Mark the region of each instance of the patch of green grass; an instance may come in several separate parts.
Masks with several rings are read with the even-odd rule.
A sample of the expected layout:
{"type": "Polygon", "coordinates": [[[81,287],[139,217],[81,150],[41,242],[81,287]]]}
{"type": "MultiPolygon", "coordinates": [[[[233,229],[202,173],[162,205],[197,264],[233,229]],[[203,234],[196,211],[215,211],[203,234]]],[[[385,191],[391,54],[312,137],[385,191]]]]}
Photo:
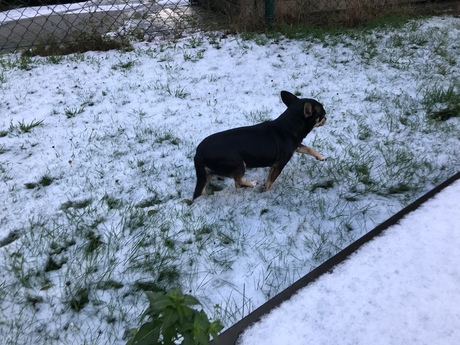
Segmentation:
{"type": "Polygon", "coordinates": [[[132,69],[136,64],[136,61],[134,60],[128,60],[130,61],[123,62],[119,62],[119,63],[112,66],[111,68],[114,70],[128,70],[132,69]]]}
{"type": "Polygon", "coordinates": [[[261,216],[267,213],[269,213],[269,209],[264,208],[264,209],[261,210],[260,213],[261,216]]]}
{"type": "Polygon", "coordinates": [[[166,290],[165,289],[160,288],[156,282],[152,281],[136,281],[133,285],[133,286],[136,291],[146,291],[159,292],[163,292],[166,290]]]}
{"type": "Polygon", "coordinates": [[[21,70],[30,71],[32,68],[32,64],[34,61],[32,58],[32,57],[22,54],[19,60],[19,64],[18,66],[21,70]]]}
{"type": "Polygon", "coordinates": [[[107,204],[107,206],[110,210],[115,209],[120,209],[123,205],[123,200],[107,194],[105,194],[101,200],[101,202],[103,202],[107,204]]]}
{"type": "Polygon", "coordinates": [[[64,57],[61,55],[51,55],[46,58],[47,62],[51,63],[52,64],[59,64],[62,60],[63,62],[64,57]]]}
{"type": "Polygon", "coordinates": [[[412,189],[408,184],[404,183],[399,183],[399,184],[391,186],[387,189],[388,194],[399,194],[406,193],[412,190],[412,189]]]}
{"type": "Polygon", "coordinates": [[[310,192],[313,193],[318,189],[324,189],[326,190],[334,187],[334,181],[332,180],[326,180],[326,181],[313,184],[311,188],[310,187],[310,192]]]}
{"type": "Polygon", "coordinates": [[[31,132],[31,130],[37,127],[43,126],[44,120],[33,120],[27,123],[26,124],[25,120],[22,120],[17,122],[17,124],[13,124],[12,120],[10,123],[9,130],[10,133],[15,133],[13,132],[20,133],[27,133],[31,132]]]}
{"type": "Polygon", "coordinates": [[[84,53],[90,51],[105,51],[114,50],[131,51],[134,49],[127,38],[119,37],[112,38],[112,37],[102,35],[96,32],[89,33],[81,32],[77,32],[72,36],[63,41],[57,41],[54,37],[49,37],[40,41],[34,46],[23,52],[22,56],[29,58],[33,56],[54,56],[84,53]]]}
{"type": "Polygon", "coordinates": [[[168,130],[159,130],[154,133],[155,137],[155,138],[154,142],[159,144],[164,143],[168,143],[176,146],[180,144],[180,139],[176,136],[175,136],[173,132],[168,130]]]}
{"type": "Polygon", "coordinates": [[[124,287],[124,284],[114,280],[105,280],[97,283],[96,288],[104,291],[109,290],[118,290],[124,287]]]}
{"type": "Polygon", "coordinates": [[[79,107],[68,107],[64,109],[64,113],[68,119],[72,118],[79,114],[83,113],[85,111],[85,107],[83,106],[79,107]]]}
{"type": "Polygon", "coordinates": [[[88,287],[78,287],[74,290],[70,285],[68,289],[69,290],[69,294],[67,302],[71,309],[76,312],[80,312],[87,304],[88,306],[89,300],[90,288],[88,287]]]}
{"type": "Polygon", "coordinates": [[[47,261],[44,268],[44,272],[56,271],[57,270],[61,269],[63,265],[67,262],[67,260],[63,260],[59,262],[56,261],[50,256],[47,261]]]}
{"type": "Polygon", "coordinates": [[[216,49],[221,49],[220,41],[221,41],[218,35],[219,34],[213,33],[209,33],[207,36],[208,41],[211,46],[216,49]]]}
{"type": "Polygon", "coordinates": [[[26,183],[24,185],[26,189],[36,189],[34,188],[38,187],[38,183],[30,182],[26,183]]]}
{"type": "Polygon", "coordinates": [[[138,203],[137,202],[136,207],[142,208],[146,208],[154,206],[163,204],[166,201],[162,199],[159,194],[155,193],[155,195],[149,197],[144,199],[138,203]]]}
{"type": "Polygon", "coordinates": [[[369,30],[379,30],[383,28],[392,30],[396,31],[403,28],[412,18],[406,13],[402,12],[394,12],[396,13],[391,13],[378,17],[372,19],[366,22],[363,26],[364,29],[369,30]]]}
{"type": "Polygon", "coordinates": [[[39,179],[38,183],[43,186],[45,187],[51,185],[54,180],[54,178],[46,174],[39,179]]]}
{"type": "Polygon", "coordinates": [[[87,207],[92,203],[92,199],[91,198],[87,198],[87,199],[80,200],[76,200],[72,201],[70,200],[66,202],[61,205],[61,209],[65,211],[66,210],[73,208],[74,209],[83,209],[87,207]]]}
{"type": "Polygon", "coordinates": [[[102,240],[102,236],[98,234],[96,234],[93,230],[89,230],[85,236],[87,241],[85,247],[85,251],[84,249],[85,254],[90,254],[98,250],[104,243],[102,240]]]}
{"type": "Polygon", "coordinates": [[[60,241],[52,241],[50,244],[50,253],[54,255],[57,255],[62,253],[66,251],[70,247],[76,244],[76,243],[75,239],[71,239],[67,238],[65,239],[60,239],[60,241]]]}
{"type": "Polygon", "coordinates": [[[301,24],[291,24],[282,23],[275,29],[285,37],[289,39],[317,39],[321,41],[325,41],[327,37],[332,36],[338,34],[343,34],[344,28],[340,26],[336,25],[330,26],[317,26],[301,24]]]}
{"type": "Polygon", "coordinates": [[[26,301],[30,304],[35,308],[36,308],[36,305],[40,303],[43,303],[44,301],[43,297],[36,295],[32,295],[28,294],[26,297],[26,301]]]}
{"type": "Polygon", "coordinates": [[[10,231],[7,236],[0,240],[0,248],[4,247],[12,243],[18,239],[20,238],[20,232],[16,230],[12,230],[14,231],[10,231]]]}
{"type": "Polygon", "coordinates": [[[203,42],[203,38],[199,36],[190,36],[186,41],[187,43],[183,46],[190,48],[195,49],[202,46],[204,41],[203,42]]]}
{"type": "Polygon", "coordinates": [[[453,79],[447,87],[439,84],[431,85],[427,86],[423,91],[423,98],[422,102],[427,112],[428,117],[438,121],[445,121],[452,117],[460,117],[460,79],[453,79]]]}
{"type": "Polygon", "coordinates": [[[251,124],[255,124],[272,120],[271,118],[272,114],[272,110],[268,108],[263,108],[261,109],[248,112],[244,112],[245,117],[251,124]]]}

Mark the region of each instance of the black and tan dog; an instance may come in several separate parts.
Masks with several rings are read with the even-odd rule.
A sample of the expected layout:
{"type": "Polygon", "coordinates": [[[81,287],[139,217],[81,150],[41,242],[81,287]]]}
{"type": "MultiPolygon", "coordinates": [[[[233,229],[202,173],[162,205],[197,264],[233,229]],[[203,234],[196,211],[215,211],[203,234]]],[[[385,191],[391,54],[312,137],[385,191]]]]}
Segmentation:
{"type": "Polygon", "coordinates": [[[313,156],[320,161],[325,159],[312,148],[302,145],[302,141],[313,128],[324,124],[326,120],[324,107],[314,99],[301,99],[286,91],[281,91],[282,102],[288,107],[277,119],[250,126],[232,129],[214,134],[206,138],[198,145],[194,159],[197,178],[197,182],[193,197],[194,200],[201,195],[205,195],[205,189],[212,175],[234,178],[236,187],[253,187],[255,184],[242,180],[246,168],[271,167],[265,184],[264,191],[269,190],[274,182],[290,159],[295,151],[313,156]]]}

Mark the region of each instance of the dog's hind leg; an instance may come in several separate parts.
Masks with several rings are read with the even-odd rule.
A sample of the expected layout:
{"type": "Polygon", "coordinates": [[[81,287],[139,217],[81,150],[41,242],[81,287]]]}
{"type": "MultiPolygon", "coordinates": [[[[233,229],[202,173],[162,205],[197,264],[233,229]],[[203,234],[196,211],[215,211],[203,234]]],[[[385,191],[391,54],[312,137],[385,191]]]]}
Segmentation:
{"type": "Polygon", "coordinates": [[[239,177],[234,179],[235,181],[235,186],[236,188],[245,187],[254,187],[255,185],[256,184],[251,182],[245,181],[241,178],[243,177],[239,177]]]}
{"type": "Polygon", "coordinates": [[[194,160],[196,173],[197,181],[195,189],[193,196],[193,199],[195,199],[202,195],[206,195],[206,187],[210,181],[211,175],[207,170],[207,169],[202,161],[195,156],[194,160]]]}
{"type": "Polygon", "coordinates": [[[241,165],[240,165],[233,171],[232,176],[234,179],[236,188],[245,187],[254,187],[255,183],[250,182],[246,181],[243,180],[243,176],[245,172],[246,168],[246,165],[243,161],[241,165]]]}

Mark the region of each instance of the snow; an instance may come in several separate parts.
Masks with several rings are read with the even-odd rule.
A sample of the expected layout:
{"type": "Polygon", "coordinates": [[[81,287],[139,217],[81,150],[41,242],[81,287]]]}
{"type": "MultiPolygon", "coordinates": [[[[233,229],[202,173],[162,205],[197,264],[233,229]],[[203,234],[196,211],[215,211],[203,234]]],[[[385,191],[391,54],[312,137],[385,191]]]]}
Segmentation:
{"type": "MultiPolygon", "coordinates": [[[[166,289],[179,286],[199,299],[210,318],[220,318],[228,327],[416,198],[455,173],[460,165],[459,117],[442,122],[427,121],[424,94],[431,85],[447,88],[460,76],[458,46],[460,18],[438,17],[410,22],[397,32],[389,29],[300,40],[259,36],[251,40],[218,32],[186,36],[179,40],[135,43],[134,51],[91,52],[59,58],[25,58],[15,54],[1,55],[0,72],[0,334],[9,334],[6,343],[80,344],[84,343],[125,344],[128,329],[138,326],[140,316],[148,304],[139,283],[166,289]],[[269,192],[261,192],[267,169],[248,170],[246,180],[259,182],[255,189],[235,189],[232,180],[213,180],[214,193],[197,199],[191,207],[183,201],[191,198],[196,183],[192,157],[199,142],[212,133],[277,117],[285,108],[278,95],[282,89],[320,100],[327,112],[327,123],[309,134],[303,142],[328,158],[323,163],[306,156],[294,155],[269,192]],[[77,294],[89,290],[89,301],[78,311],[71,302],[77,294]],[[28,132],[21,131],[20,125],[44,121],[28,132]],[[53,179],[48,187],[41,182],[44,176],[53,179]],[[90,251],[95,239],[99,239],[97,250],[90,251]]],[[[436,257],[426,255],[426,261],[436,263],[436,257]]],[[[330,309],[326,304],[317,307],[325,313],[330,309]]],[[[372,285],[372,291],[381,289],[380,285],[372,285]]]]}
{"type": "Polygon", "coordinates": [[[363,246],[347,260],[303,289],[244,332],[239,341],[239,345],[301,344],[458,344],[460,337],[458,322],[460,318],[460,224],[460,211],[457,199],[460,194],[460,181],[457,180],[420,207],[406,216],[397,224],[384,231],[382,235],[363,246]]]}

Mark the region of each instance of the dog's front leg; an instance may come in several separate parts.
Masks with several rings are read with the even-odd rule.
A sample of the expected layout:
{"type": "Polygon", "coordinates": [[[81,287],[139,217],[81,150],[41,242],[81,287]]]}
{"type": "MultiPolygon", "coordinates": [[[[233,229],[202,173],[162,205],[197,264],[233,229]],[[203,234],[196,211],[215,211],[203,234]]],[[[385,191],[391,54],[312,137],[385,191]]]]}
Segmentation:
{"type": "Polygon", "coordinates": [[[324,157],[312,148],[308,147],[304,145],[300,145],[296,150],[296,152],[313,156],[314,157],[318,160],[322,161],[325,160],[325,157],[324,157]]]}
{"type": "Polygon", "coordinates": [[[284,167],[285,164],[279,165],[280,164],[276,164],[272,166],[271,167],[269,173],[267,177],[266,183],[264,187],[263,191],[268,191],[272,186],[274,182],[281,172],[284,167]]]}

